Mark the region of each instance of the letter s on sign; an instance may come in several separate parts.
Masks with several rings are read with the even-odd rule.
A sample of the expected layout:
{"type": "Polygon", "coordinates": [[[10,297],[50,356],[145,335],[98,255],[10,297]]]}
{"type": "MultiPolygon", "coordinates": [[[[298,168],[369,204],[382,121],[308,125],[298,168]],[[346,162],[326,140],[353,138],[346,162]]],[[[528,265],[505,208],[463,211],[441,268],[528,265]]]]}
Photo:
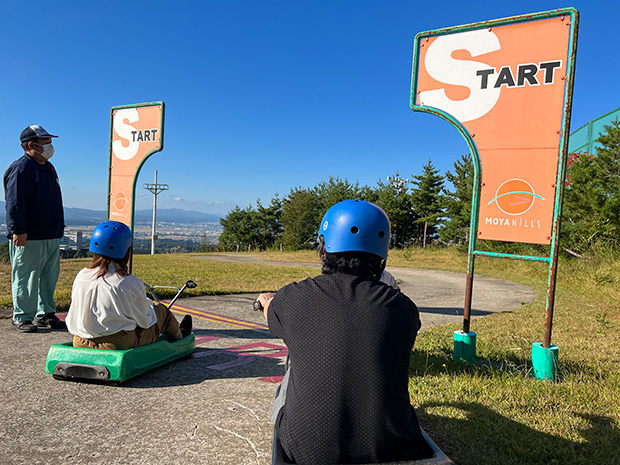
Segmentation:
{"type": "Polygon", "coordinates": [[[486,64],[474,61],[457,60],[451,56],[454,51],[461,50],[466,50],[474,57],[502,49],[499,40],[493,32],[485,29],[459,33],[438,37],[431,45],[426,53],[425,62],[426,71],[434,79],[445,84],[468,87],[470,91],[468,99],[456,101],[448,98],[444,88],[419,92],[420,104],[437,108],[447,112],[461,123],[477,119],[489,112],[494,106],[499,98],[501,89],[491,87],[481,90],[481,78],[475,74],[481,69],[493,68],[486,64]]]}
{"type": "Polygon", "coordinates": [[[134,142],[132,136],[132,131],[136,131],[135,127],[125,123],[126,119],[130,124],[139,120],[139,115],[136,108],[135,108],[117,110],[113,119],[113,127],[116,134],[128,142],[128,146],[124,146],[122,140],[113,140],[112,145],[113,152],[116,157],[122,160],[128,160],[132,158],[137,154],[139,147],[139,142],[134,142]]]}

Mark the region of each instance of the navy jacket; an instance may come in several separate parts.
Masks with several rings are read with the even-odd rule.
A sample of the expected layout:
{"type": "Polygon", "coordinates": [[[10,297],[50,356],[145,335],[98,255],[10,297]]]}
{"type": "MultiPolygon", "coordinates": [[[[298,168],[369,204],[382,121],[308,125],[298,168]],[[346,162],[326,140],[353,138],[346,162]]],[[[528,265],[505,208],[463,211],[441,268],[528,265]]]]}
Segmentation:
{"type": "Polygon", "coordinates": [[[25,153],[21,158],[12,163],[4,175],[4,182],[6,209],[7,237],[11,238],[15,234],[28,233],[28,240],[39,240],[61,238],[64,234],[64,215],[60,185],[56,171],[49,161],[42,165],[25,153]]]}

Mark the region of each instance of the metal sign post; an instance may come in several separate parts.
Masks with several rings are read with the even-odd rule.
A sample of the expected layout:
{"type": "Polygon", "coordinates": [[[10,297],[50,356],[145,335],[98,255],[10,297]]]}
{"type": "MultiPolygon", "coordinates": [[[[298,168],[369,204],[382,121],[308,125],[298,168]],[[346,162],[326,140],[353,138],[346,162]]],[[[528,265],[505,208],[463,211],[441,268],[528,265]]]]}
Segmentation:
{"type": "Polygon", "coordinates": [[[159,171],[155,170],[155,174],[154,183],[152,184],[147,183],[143,184],[143,187],[153,193],[153,212],[152,223],[151,246],[151,255],[155,255],[155,241],[157,240],[156,229],[156,219],[157,199],[157,195],[166,190],[170,187],[166,184],[158,184],[157,180],[158,178],[158,172],[159,171]]]}

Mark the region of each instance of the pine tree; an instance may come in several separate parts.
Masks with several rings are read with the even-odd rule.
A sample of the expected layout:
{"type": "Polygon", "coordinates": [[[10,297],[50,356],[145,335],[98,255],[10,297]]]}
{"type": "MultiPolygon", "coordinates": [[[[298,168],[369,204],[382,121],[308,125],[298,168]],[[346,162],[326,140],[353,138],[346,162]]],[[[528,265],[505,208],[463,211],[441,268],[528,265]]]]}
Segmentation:
{"type": "Polygon", "coordinates": [[[415,212],[418,217],[416,221],[423,226],[423,231],[421,237],[422,246],[425,248],[428,239],[432,239],[436,236],[437,228],[441,221],[443,214],[443,203],[444,177],[439,174],[439,170],[434,167],[430,158],[428,163],[423,166],[423,173],[420,175],[414,175],[412,183],[415,187],[411,191],[411,196],[413,203],[415,212]]]}
{"type": "Polygon", "coordinates": [[[564,247],[578,253],[584,253],[596,246],[603,248],[616,247],[620,246],[620,123],[617,119],[608,126],[604,126],[606,133],[601,134],[597,141],[600,145],[595,155],[583,154],[572,158],[572,162],[568,170],[568,179],[563,206],[562,243],[564,247]]]}
{"type": "Polygon", "coordinates": [[[375,197],[374,202],[384,210],[390,219],[391,225],[391,245],[394,247],[406,247],[412,244],[412,240],[415,236],[418,228],[411,198],[408,192],[408,186],[409,180],[403,179],[397,171],[394,176],[387,176],[387,184],[379,180],[377,189],[375,191],[375,197]]]}
{"type": "Polygon", "coordinates": [[[448,244],[455,244],[461,246],[466,245],[468,241],[471,215],[471,205],[473,189],[473,182],[474,172],[471,154],[466,154],[454,163],[454,175],[449,171],[446,172],[446,179],[453,185],[454,191],[445,191],[444,203],[445,213],[447,220],[439,230],[439,234],[442,241],[448,244]]]}
{"type": "Polygon", "coordinates": [[[320,219],[316,220],[320,213],[320,200],[315,189],[311,189],[298,187],[292,189],[289,195],[283,200],[282,207],[282,217],[281,222],[283,230],[282,237],[282,242],[284,246],[291,250],[298,250],[304,248],[310,248],[315,245],[320,219]]]}
{"type": "Polygon", "coordinates": [[[259,199],[257,202],[256,210],[252,216],[252,227],[254,228],[258,247],[262,251],[274,246],[281,234],[282,230],[281,220],[282,214],[282,202],[277,193],[268,207],[264,207],[259,199]]]}
{"type": "Polygon", "coordinates": [[[224,250],[232,250],[236,251],[243,250],[249,250],[256,242],[256,238],[254,232],[252,215],[253,210],[250,205],[245,209],[241,209],[238,205],[228,213],[225,218],[220,219],[223,230],[219,237],[219,246],[224,250]]]}
{"type": "Polygon", "coordinates": [[[358,182],[354,184],[350,183],[346,178],[344,180],[337,177],[330,177],[328,181],[324,181],[318,184],[316,188],[316,192],[320,200],[321,208],[323,210],[322,215],[332,206],[340,201],[354,199],[363,200],[363,191],[358,182]]]}

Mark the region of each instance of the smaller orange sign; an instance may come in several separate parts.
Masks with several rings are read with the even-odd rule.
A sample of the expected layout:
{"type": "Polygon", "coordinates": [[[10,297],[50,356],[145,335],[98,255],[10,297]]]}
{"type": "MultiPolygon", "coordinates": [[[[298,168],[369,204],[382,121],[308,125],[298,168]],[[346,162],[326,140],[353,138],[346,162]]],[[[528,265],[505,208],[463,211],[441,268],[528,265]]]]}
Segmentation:
{"type": "Polygon", "coordinates": [[[118,220],[133,228],[135,181],[144,162],[149,156],[163,148],[163,137],[164,103],[160,102],[153,103],[113,107],[111,113],[110,173],[109,178],[108,207],[108,219],[118,220]]]}

